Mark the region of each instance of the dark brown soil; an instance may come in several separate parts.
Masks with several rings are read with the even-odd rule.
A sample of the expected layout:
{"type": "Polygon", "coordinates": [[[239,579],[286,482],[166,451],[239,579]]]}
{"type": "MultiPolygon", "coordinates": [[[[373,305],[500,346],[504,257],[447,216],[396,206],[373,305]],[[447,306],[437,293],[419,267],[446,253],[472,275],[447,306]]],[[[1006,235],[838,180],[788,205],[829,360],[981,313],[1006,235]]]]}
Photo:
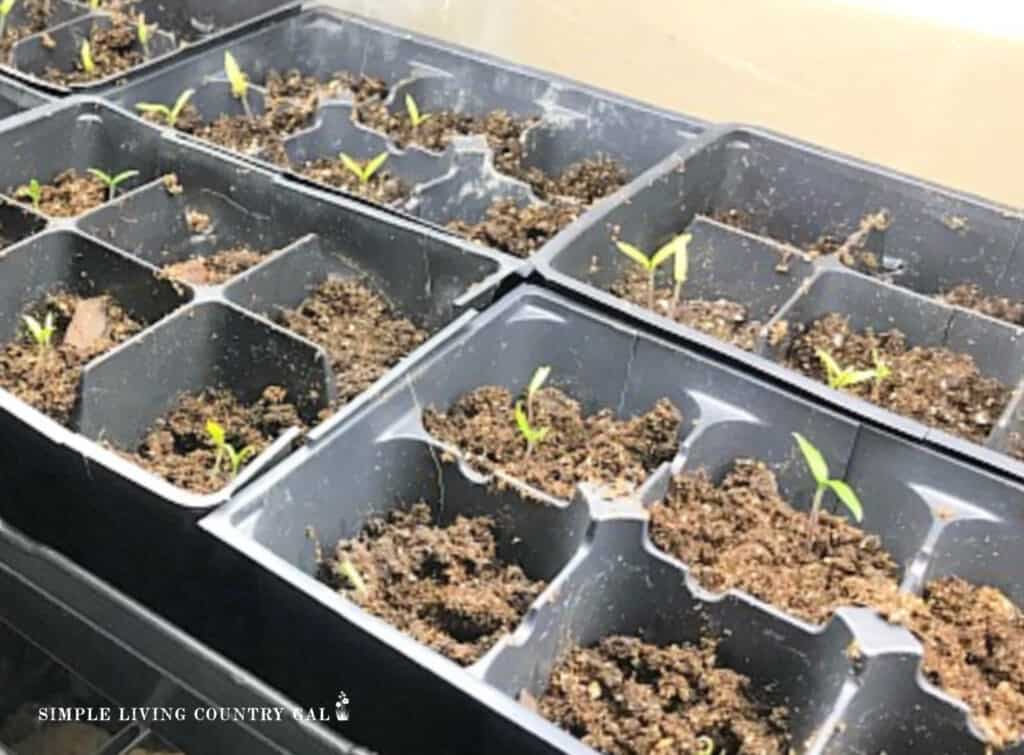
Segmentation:
{"type": "Polygon", "coordinates": [[[387,371],[428,338],[429,334],[395,311],[385,299],[359,280],[330,278],[294,310],[283,313],[281,320],[286,327],[324,348],[330,358],[338,395],[334,408],[350,401],[367,389],[387,371]]]}
{"type": "Polygon", "coordinates": [[[298,172],[313,180],[352,193],[377,203],[388,205],[400,202],[408,198],[412,189],[401,179],[387,170],[386,163],[365,183],[357,176],[339,159],[321,158],[304,164],[298,172]]]}
{"type": "Polygon", "coordinates": [[[794,341],[787,356],[787,365],[811,377],[825,381],[826,375],[816,350],[826,350],[843,368],[872,369],[872,351],[876,350],[892,371],[892,375],[880,383],[869,381],[844,389],[880,406],[973,441],[984,442],[1010,399],[1011,390],[997,380],[983,376],[969,355],[956,353],[944,348],[910,347],[902,333],[896,330],[876,334],[870,330],[860,333],[851,330],[847,318],[835,313],[815,322],[794,341]]]}
{"type": "Polygon", "coordinates": [[[651,508],[651,536],[656,545],[689,566],[696,579],[708,589],[720,592],[737,588],[813,623],[825,623],[837,607],[861,604],[867,584],[898,585],[898,569],[893,559],[882,547],[878,537],[864,532],[843,518],[822,512],[812,534],[809,515],[790,506],[780,495],[774,475],[764,463],[741,459],[717,486],[703,470],[676,476],[665,499],[651,508]]]}
{"type": "Polygon", "coordinates": [[[537,118],[520,118],[500,110],[481,116],[463,115],[448,111],[431,112],[429,119],[414,128],[405,110],[393,115],[382,102],[370,101],[357,108],[356,115],[358,121],[371,128],[385,134],[400,148],[413,144],[428,150],[443,151],[455,136],[483,135],[498,155],[498,159],[518,161],[522,153],[520,138],[525,130],[537,122],[537,118]]]}
{"type": "Polygon", "coordinates": [[[85,71],[80,60],[76,56],[76,68],[71,71],[63,71],[53,67],[47,69],[45,76],[49,81],[63,85],[78,84],[100,80],[123,72],[143,63],[145,60],[142,45],[138,42],[136,20],[116,11],[111,15],[112,25],[108,28],[95,24],[90,32],[90,46],[95,68],[91,73],[85,71]]]}
{"type": "Polygon", "coordinates": [[[356,539],[338,542],[333,554],[326,559],[317,547],[318,577],[365,609],[461,665],[469,666],[485,654],[501,637],[515,629],[533,601],[547,585],[529,579],[518,566],[502,562],[497,555],[494,521],[485,517],[468,518],[460,516],[446,528],[435,525],[430,507],[422,501],[406,511],[393,511],[388,517],[371,520],[356,539]],[[364,584],[358,589],[350,577],[353,568],[364,584]]]}
{"type": "Polygon", "coordinates": [[[206,427],[209,420],[217,421],[226,431],[226,441],[238,452],[247,447],[252,447],[255,453],[248,459],[254,458],[289,428],[304,425],[295,406],[289,402],[286,390],[275,385],[265,389],[260,399],[252,405],[243,405],[234,394],[224,389],[207,389],[199,394],[183,394],[172,409],[155,423],[135,453],[123,453],[127,458],[177,486],[196,493],[212,493],[232,482],[230,463],[225,459],[219,472],[215,470],[217,451],[208,434],[206,427]]]}
{"type": "Polygon", "coordinates": [[[0,386],[22,400],[61,423],[68,423],[78,399],[78,388],[82,368],[89,362],[140,331],[142,326],[130,318],[111,297],[85,299],[60,290],[47,296],[41,302],[28,308],[25,313],[44,323],[48,313],[54,313],[56,330],[49,348],[41,349],[32,339],[23,326],[17,339],[7,344],[0,353],[0,386]]]}
{"type": "MultiPolygon", "coordinates": [[[[38,211],[51,217],[76,217],[105,203],[108,199],[109,189],[102,181],[89,173],[80,174],[74,169],[69,169],[56,177],[51,183],[41,185],[41,198],[38,211]]],[[[24,205],[32,207],[32,200],[21,192],[28,188],[28,184],[9,189],[8,194],[24,205]]]]}
{"type": "Polygon", "coordinates": [[[455,221],[447,225],[448,229],[472,241],[524,258],[529,257],[579,216],[583,208],[574,204],[559,202],[551,204],[532,204],[521,207],[511,200],[501,199],[494,202],[488,209],[484,220],[478,223],[455,221]]]}
{"type": "Polygon", "coordinates": [[[944,303],[969,309],[988,316],[1005,321],[1018,326],[1024,326],[1024,300],[1005,297],[987,295],[975,284],[964,283],[953,288],[937,298],[944,303]]]}
{"type": "Polygon", "coordinates": [[[636,266],[631,266],[617,283],[611,287],[612,293],[633,303],[651,309],[664,316],[748,351],[754,350],[763,323],[757,320],[749,320],[746,306],[726,299],[711,300],[682,298],[674,307],[673,286],[656,286],[652,303],[648,275],[636,266]]]}
{"type": "MultiPolygon", "coordinates": [[[[386,96],[388,85],[377,78],[340,72],[325,81],[292,70],[285,73],[270,72],[265,83],[267,91],[264,112],[252,119],[245,116],[221,116],[208,123],[203,122],[198,110],[192,104],[186,107],[176,126],[179,130],[238,152],[254,155],[260,153],[269,160],[280,165],[289,164],[282,139],[314,124],[319,107],[325,101],[348,93],[358,102],[367,102],[386,96]]],[[[161,121],[160,115],[146,114],[147,119],[161,121]]]]}
{"type": "Polygon", "coordinates": [[[609,755],[689,755],[704,750],[704,736],[713,740],[715,755],[755,754],[769,755],[791,753],[787,725],[788,711],[782,707],[773,708],[756,701],[749,678],[717,664],[715,642],[705,641],[699,646],[683,645],[654,646],[634,637],[614,636],[604,639],[594,648],[576,648],[553,669],[550,686],[537,703],[539,712],[596,750],[609,755]]]}
{"type": "Polygon", "coordinates": [[[536,167],[525,167],[520,164],[509,169],[510,174],[529,184],[540,198],[546,200],[561,197],[573,198],[589,205],[621,188],[629,179],[624,167],[616,161],[604,156],[600,156],[573,163],[559,174],[551,175],[536,167]]]}
{"type": "MultiPolygon", "coordinates": [[[[803,249],[811,257],[835,255],[843,264],[869,275],[876,275],[884,272],[881,263],[876,254],[865,246],[872,232],[885,230],[890,225],[890,217],[885,210],[865,215],[861,220],[857,229],[848,236],[842,237],[827,233],[811,243],[803,245],[803,249]]],[[[713,219],[752,234],[771,237],[760,220],[750,213],[737,209],[728,209],[713,212],[713,219]]],[[[787,238],[775,239],[785,243],[792,243],[787,238]]]]}
{"type": "Polygon", "coordinates": [[[921,640],[925,650],[923,672],[930,681],[967,704],[976,723],[993,746],[1003,748],[1024,739],[1024,614],[1000,591],[992,587],[972,585],[958,578],[950,577],[928,583],[921,598],[892,589],[880,590],[871,601],[888,620],[904,625],[921,640]]]}
{"type": "Polygon", "coordinates": [[[461,397],[444,413],[429,408],[423,418],[426,429],[437,438],[459,449],[472,464],[489,471],[496,470],[559,498],[570,498],[578,482],[602,485],[609,495],[625,496],[631,493],[661,464],[674,458],[678,449],[681,414],[670,401],[661,398],[647,414],[620,421],[609,408],[585,418],[579,403],[556,388],[543,388],[534,398],[532,426],[536,429],[550,427],[548,436],[529,453],[514,418],[515,397],[506,388],[490,386],[477,389],[461,397]]]}
{"type": "Polygon", "coordinates": [[[238,247],[220,251],[205,257],[195,257],[166,266],[162,270],[165,276],[196,285],[220,285],[263,261],[266,253],[255,251],[247,247],[238,247]]]}

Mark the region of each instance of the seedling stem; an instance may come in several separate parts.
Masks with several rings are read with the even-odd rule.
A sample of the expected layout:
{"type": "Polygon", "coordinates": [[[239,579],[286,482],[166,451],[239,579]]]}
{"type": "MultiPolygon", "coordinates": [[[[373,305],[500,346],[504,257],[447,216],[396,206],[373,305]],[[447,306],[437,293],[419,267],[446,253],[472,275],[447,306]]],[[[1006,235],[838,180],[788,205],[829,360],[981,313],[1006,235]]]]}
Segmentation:
{"type": "Polygon", "coordinates": [[[551,429],[547,427],[537,429],[532,426],[528,417],[527,412],[522,401],[517,401],[514,412],[516,424],[527,444],[526,457],[530,457],[535,447],[545,439],[551,429]]]}
{"type": "Polygon", "coordinates": [[[364,596],[369,592],[366,583],[353,563],[348,559],[344,559],[339,565],[339,570],[357,593],[364,596]]]}
{"type": "Polygon", "coordinates": [[[877,350],[872,350],[874,365],[873,369],[862,369],[844,368],[827,352],[818,348],[815,353],[825,369],[827,382],[830,388],[841,390],[863,382],[874,380],[877,386],[891,374],[891,370],[879,357],[877,350]]]}
{"type": "Polygon", "coordinates": [[[144,58],[149,60],[150,54],[150,49],[149,44],[155,27],[146,24],[145,13],[139,13],[137,20],[137,35],[139,42],[143,49],[144,58]]]}
{"type": "Polygon", "coordinates": [[[90,168],[88,172],[105,184],[108,188],[108,201],[112,201],[116,196],[118,186],[124,182],[139,175],[139,171],[135,170],[131,170],[125,171],[116,175],[110,175],[101,170],[94,168],[90,168]]]}
{"type": "Polygon", "coordinates": [[[95,73],[96,67],[92,54],[91,45],[87,39],[82,42],[80,54],[82,67],[85,73],[91,75],[95,73]]]}
{"type": "Polygon", "coordinates": [[[549,377],[552,368],[549,366],[542,366],[537,369],[531,379],[527,392],[527,417],[531,425],[534,419],[533,406],[534,398],[549,377]]]}
{"type": "Polygon", "coordinates": [[[358,177],[361,184],[367,184],[389,157],[389,153],[383,152],[369,160],[364,164],[362,164],[345,153],[340,153],[340,158],[344,166],[351,172],[358,177]]]}
{"type": "Polygon", "coordinates": [[[847,508],[858,523],[863,520],[863,507],[858,497],[851,487],[844,481],[836,479],[831,479],[827,463],[823,455],[812,443],[799,433],[792,434],[816,483],[816,488],[812,503],[810,518],[810,531],[815,533],[821,505],[825,493],[830,489],[847,508]]]}
{"type": "Polygon", "coordinates": [[[679,236],[673,241],[677,246],[674,257],[674,269],[673,273],[674,285],[671,314],[674,317],[678,309],[683,286],[687,282],[688,272],[688,246],[693,236],[687,233],[679,236]]]}

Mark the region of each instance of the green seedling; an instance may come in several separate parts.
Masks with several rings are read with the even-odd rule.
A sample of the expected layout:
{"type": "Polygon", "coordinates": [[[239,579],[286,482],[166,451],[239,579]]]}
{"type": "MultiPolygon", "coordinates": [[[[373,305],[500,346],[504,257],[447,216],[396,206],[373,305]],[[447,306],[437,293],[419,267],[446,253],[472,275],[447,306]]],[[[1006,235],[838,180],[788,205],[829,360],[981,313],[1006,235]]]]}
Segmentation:
{"type": "Polygon", "coordinates": [[[91,10],[98,10],[101,6],[101,0],[89,0],[89,6],[91,10]]]}
{"type": "Polygon", "coordinates": [[[816,354],[825,369],[827,382],[830,388],[841,390],[861,383],[873,380],[880,383],[891,374],[891,369],[880,360],[877,350],[873,350],[874,367],[870,369],[861,369],[843,368],[838,363],[829,353],[821,349],[817,349],[816,354]]]}
{"type": "Polygon", "coordinates": [[[231,89],[232,95],[237,99],[241,101],[243,108],[247,117],[251,119],[253,116],[248,100],[249,82],[249,78],[242,70],[234,56],[229,52],[225,52],[225,70],[231,89]]]}
{"type": "Polygon", "coordinates": [[[217,452],[214,465],[214,473],[219,473],[225,460],[229,461],[230,478],[235,478],[244,464],[257,452],[253,446],[247,446],[237,451],[232,445],[227,442],[225,428],[214,420],[208,420],[206,424],[206,430],[217,452]]]}
{"type": "Polygon", "coordinates": [[[677,237],[669,244],[675,244],[673,277],[674,281],[674,288],[671,313],[674,315],[678,308],[683,286],[687,282],[689,261],[688,252],[688,246],[693,236],[687,233],[677,237]]]}
{"type": "Polygon", "coordinates": [[[685,235],[676,237],[667,243],[650,256],[635,246],[626,242],[617,241],[616,246],[620,252],[642,267],[648,273],[648,307],[653,308],[655,288],[655,276],[658,268],[678,251],[681,245],[685,248],[685,243],[681,241],[685,235]]]}
{"type": "Polygon", "coordinates": [[[3,0],[0,3],[0,39],[2,39],[6,33],[7,22],[9,14],[13,10],[16,0],[3,0]]]}
{"type": "Polygon", "coordinates": [[[361,184],[367,184],[389,157],[389,153],[383,152],[367,161],[364,165],[345,153],[340,153],[340,158],[344,166],[351,172],[358,177],[361,184]]]}
{"type": "Polygon", "coordinates": [[[831,479],[827,463],[819,450],[809,441],[799,433],[792,433],[808,467],[816,483],[816,491],[813,498],[810,519],[810,525],[812,533],[816,527],[824,494],[829,490],[844,504],[858,523],[863,520],[863,507],[858,497],[851,487],[842,480],[831,479]]]}
{"type": "Polygon", "coordinates": [[[537,369],[531,379],[527,392],[526,412],[528,421],[532,423],[534,418],[533,409],[533,403],[535,395],[540,391],[550,374],[552,368],[549,366],[542,366],[537,369]]]}
{"type": "Polygon", "coordinates": [[[91,43],[87,40],[84,40],[81,47],[80,54],[81,65],[84,72],[90,75],[94,74],[96,70],[96,65],[92,55],[91,43]]]}
{"type": "Polygon", "coordinates": [[[353,563],[348,559],[344,559],[339,565],[338,570],[345,578],[356,592],[364,596],[369,592],[366,583],[353,563]]]}
{"type": "Polygon", "coordinates": [[[135,108],[143,113],[157,115],[163,118],[168,126],[174,128],[184,109],[195,93],[195,89],[188,89],[182,93],[172,107],[157,103],[138,103],[135,108]]]}
{"type": "Polygon", "coordinates": [[[701,736],[697,738],[698,749],[695,751],[694,755],[714,755],[715,749],[715,744],[713,738],[706,736],[701,736]]]}
{"type": "Polygon", "coordinates": [[[94,168],[90,168],[88,172],[106,185],[108,189],[108,201],[113,200],[116,196],[118,186],[124,182],[139,175],[139,171],[135,170],[130,170],[114,175],[107,174],[101,170],[94,168]]]}
{"type": "Polygon", "coordinates": [[[28,184],[19,188],[16,194],[16,198],[30,198],[33,208],[38,212],[40,208],[42,197],[42,186],[38,180],[34,178],[28,184]]]}
{"type": "Polygon", "coordinates": [[[143,49],[144,58],[148,59],[150,56],[150,49],[149,45],[156,25],[147,25],[144,13],[140,13],[137,18],[137,37],[140,44],[143,49]]]}
{"type": "Polygon", "coordinates": [[[414,129],[419,127],[423,123],[433,116],[430,114],[421,113],[415,99],[408,93],[405,98],[406,109],[412,125],[414,129]]]}
{"type": "Polygon", "coordinates": [[[29,315],[24,315],[23,320],[31,338],[39,348],[40,351],[46,351],[51,347],[53,337],[56,331],[56,326],[54,314],[52,312],[48,312],[42,324],[35,318],[29,315]]]}
{"type": "Polygon", "coordinates": [[[535,428],[532,426],[523,402],[520,401],[516,403],[514,413],[517,426],[527,443],[527,449],[526,456],[529,457],[532,453],[535,447],[542,442],[547,436],[550,430],[548,427],[540,428],[535,428]]]}

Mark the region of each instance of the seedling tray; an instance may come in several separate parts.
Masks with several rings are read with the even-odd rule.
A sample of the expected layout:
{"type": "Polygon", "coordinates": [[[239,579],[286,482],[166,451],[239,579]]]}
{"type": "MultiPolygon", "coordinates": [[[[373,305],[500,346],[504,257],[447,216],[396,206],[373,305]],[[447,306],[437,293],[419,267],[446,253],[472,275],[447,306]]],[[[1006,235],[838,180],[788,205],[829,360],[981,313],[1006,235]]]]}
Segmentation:
{"type": "MultiPolygon", "coordinates": [[[[714,128],[626,190],[617,205],[604,205],[577,226],[577,233],[562,235],[534,259],[541,275],[555,287],[583,297],[630,320],[700,346],[808,396],[933,447],[960,455],[1014,478],[1024,478],[1024,463],[1006,454],[1024,419],[1021,411],[1023,330],[1016,325],[938,300],[938,295],[962,283],[977,284],[986,295],[1015,297],[1024,259],[1020,248],[1021,212],[961,194],[755,128],[728,125],[714,128]],[[983,375],[994,377],[1013,391],[1003,414],[990,418],[992,430],[981,445],[829,387],[782,364],[798,329],[832,312],[848,317],[853,330],[902,330],[910,346],[943,347],[972,357],[983,375]],[[615,248],[617,238],[651,251],[682,232],[690,232],[690,269],[683,299],[724,299],[746,305],[749,319],[764,323],[752,352],[745,351],[609,291],[633,263],[615,248]],[[883,210],[888,216],[886,228],[869,230],[852,249],[870,254],[875,268],[844,264],[830,254],[807,254],[807,249],[831,243],[834,248],[858,232],[862,219],[883,210]],[[744,229],[729,222],[729,212],[742,218],[744,229]]],[[[662,284],[671,286],[672,264],[666,264],[662,284]]]]}
{"type": "MultiPolygon", "coordinates": [[[[716,481],[739,458],[761,458],[775,471],[786,499],[806,508],[814,488],[789,435],[798,431],[818,444],[833,473],[854,486],[865,502],[864,532],[877,536],[898,563],[902,588],[917,594],[929,580],[950,575],[999,588],[1019,604],[1024,597],[1014,554],[1024,537],[1024,489],[881,430],[788,395],[760,380],[608,318],[554,293],[525,284],[510,293],[378,400],[293,455],[200,525],[251,560],[252,575],[274,606],[263,625],[271,643],[283,642],[298,616],[318,647],[331,649],[316,660],[353,680],[351,695],[375,709],[394,706],[395,689],[417,696],[421,717],[444,752],[473,753],[479,727],[516,726],[529,733],[517,752],[594,752],[520,703],[541,697],[556,659],[577,643],[589,645],[614,634],[636,635],[656,644],[716,638],[722,663],[748,676],[771,704],[788,706],[794,746],[801,752],[980,753],[986,751],[962,704],[932,686],[919,672],[922,648],[912,635],[863,608],[841,608],[827,625],[812,625],[738,591],[715,595],[699,587],[686,566],[655,547],[648,534],[648,506],[663,496],[672,474],[704,467],[716,481]],[[367,613],[316,579],[315,550],[304,530],[311,526],[325,548],[358,533],[368,519],[423,499],[441,524],[462,516],[486,515],[496,521],[499,557],[548,584],[521,622],[478,661],[464,669],[367,613]],[[609,500],[591,485],[578,486],[572,501],[556,499],[513,478],[482,475],[423,429],[423,410],[448,408],[456,398],[479,386],[498,385],[520,394],[540,364],[552,366],[551,383],[582,403],[587,414],[607,406],[623,419],[646,411],[661,397],[673,401],[684,417],[676,458],[659,468],[631,495],[609,500]]],[[[413,725],[371,742],[387,753],[427,741],[424,731],[413,725]]],[[[316,695],[313,675],[280,683],[316,695]]],[[[351,734],[358,741],[371,734],[353,717],[351,734]]],[[[282,665],[309,663],[297,647],[282,665]]]]}
{"type": "Polygon", "coordinates": [[[67,168],[107,166],[110,171],[132,168],[140,174],[123,185],[116,199],[72,220],[43,217],[9,201],[3,209],[19,218],[22,240],[0,252],[0,331],[8,342],[21,332],[23,308],[58,285],[81,295],[111,294],[146,329],[83,367],[79,397],[65,426],[0,390],[0,419],[5,457],[24,460],[13,472],[30,489],[56,481],[77,491],[76,500],[105,502],[98,507],[114,523],[124,516],[185,524],[222,501],[285,454],[303,433],[298,426],[284,432],[227,487],[212,494],[191,493],[147,472],[105,446],[133,447],[182,392],[217,386],[229,388],[243,401],[255,400],[268,385],[282,386],[293,398],[313,437],[375,391],[338,407],[333,419],[322,414],[337,391],[324,349],[274,323],[281,309],[294,307],[328,278],[364,281],[425,331],[428,339],[404,358],[412,363],[459,328],[514,270],[514,261],[305,188],[203,148],[181,142],[96,100],[73,99],[42,108],[2,133],[12,148],[6,156],[4,178],[14,188],[37,176],[43,183],[67,168]],[[256,266],[220,285],[192,285],[159,272],[161,266],[243,243],[267,253],[256,266]],[[203,215],[202,233],[189,225],[189,212],[203,215]],[[69,153],[48,148],[57,141],[73,145],[69,153]]]}
{"type": "MultiPolygon", "coordinates": [[[[269,25],[249,35],[214,47],[110,94],[113,102],[135,113],[139,103],[174,103],[184,90],[196,89],[192,102],[204,122],[242,114],[242,104],[233,97],[224,71],[224,52],[231,51],[254,85],[248,95],[255,113],[264,111],[267,73],[294,71],[326,81],[339,72],[377,77],[390,86],[383,104],[391,114],[405,114],[407,96],[411,95],[423,114],[447,110],[480,117],[496,110],[537,121],[520,136],[525,153],[524,165],[556,174],[578,160],[606,156],[621,162],[629,182],[685,144],[704,127],[700,121],[662,111],[571,81],[337,11],[313,9],[269,25]]],[[[341,150],[361,161],[385,152],[389,157],[383,168],[408,185],[411,195],[390,209],[442,227],[454,221],[478,223],[494,201],[505,198],[520,206],[545,204],[528,183],[496,170],[495,153],[483,136],[456,137],[442,153],[411,145],[401,150],[387,135],[353,119],[353,94],[344,88],[322,100],[309,126],[284,138],[279,156],[254,148],[244,156],[267,165],[269,160],[295,180],[310,182],[296,167],[316,158],[337,159],[341,150]]]]}
{"type": "MultiPolygon", "coordinates": [[[[283,755],[291,752],[356,755],[357,750],[335,733],[288,714],[280,722],[196,721],[194,710],[248,705],[294,711],[298,706],[235,665],[125,597],[63,557],[29,539],[6,524],[0,523],[0,649],[5,682],[0,693],[0,726],[7,735],[20,728],[16,742],[0,742],[0,752],[30,736],[40,724],[31,705],[82,706],[110,709],[111,722],[75,725],[78,735],[99,739],[94,755],[122,755],[137,747],[196,755],[230,752],[247,752],[283,755]],[[158,732],[122,722],[119,708],[148,707],[182,708],[185,719],[154,723],[158,732]],[[11,727],[12,715],[21,719],[21,727],[11,727]]],[[[36,732],[33,746],[51,745],[31,752],[69,752],[57,743],[60,732],[36,732]]]]}
{"type": "MultiPolygon", "coordinates": [[[[114,88],[133,78],[213,44],[298,10],[302,4],[293,0],[226,0],[214,3],[186,0],[169,3],[162,0],[133,0],[125,4],[134,20],[141,12],[149,25],[156,25],[152,37],[149,56],[130,68],[86,82],[67,84],[52,80],[47,74],[49,70],[72,71],[80,64],[81,46],[94,29],[109,29],[112,25],[112,13],[105,9],[90,10],[88,3],[71,0],[53,0],[47,25],[19,38],[7,53],[0,70],[45,91],[61,94],[77,92],[94,93],[114,88]]],[[[7,30],[33,28],[30,16],[35,10],[28,2],[17,2],[7,20],[7,30]]],[[[134,44],[141,50],[137,39],[134,44]]]]}

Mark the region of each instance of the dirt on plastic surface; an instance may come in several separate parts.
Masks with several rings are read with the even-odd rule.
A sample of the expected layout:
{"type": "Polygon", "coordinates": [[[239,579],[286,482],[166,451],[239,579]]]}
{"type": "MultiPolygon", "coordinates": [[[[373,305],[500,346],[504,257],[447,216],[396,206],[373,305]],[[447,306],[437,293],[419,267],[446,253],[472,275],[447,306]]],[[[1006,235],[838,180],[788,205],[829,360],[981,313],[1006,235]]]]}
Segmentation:
{"type": "Polygon", "coordinates": [[[213,493],[230,483],[234,477],[231,462],[224,453],[219,455],[207,429],[207,421],[216,421],[226,432],[226,441],[237,452],[252,448],[239,470],[263,451],[285,431],[292,427],[305,427],[296,406],[289,402],[287,391],[279,386],[268,386],[257,401],[248,405],[243,403],[230,391],[219,388],[181,395],[172,408],[154,423],[134,453],[122,452],[127,458],[181,488],[200,494],[213,493]]]}
{"type": "Polygon", "coordinates": [[[528,258],[578,217],[585,208],[575,204],[560,202],[520,206],[511,200],[501,199],[496,201],[488,208],[484,219],[477,223],[454,221],[448,224],[447,228],[458,235],[493,249],[497,249],[521,258],[528,258]]]}
{"type": "Polygon", "coordinates": [[[709,737],[716,755],[747,753],[762,755],[782,755],[791,752],[787,726],[788,711],[782,707],[772,707],[757,700],[750,679],[717,663],[715,642],[705,640],[698,646],[689,644],[658,647],[633,637],[612,636],[589,648],[575,648],[553,670],[549,687],[536,703],[537,711],[597,751],[609,755],[634,755],[689,754],[707,751],[709,737]]]}
{"type": "Polygon", "coordinates": [[[465,394],[444,412],[428,408],[423,417],[426,430],[440,440],[460,450],[469,463],[486,471],[496,471],[560,498],[571,498],[577,483],[586,482],[602,487],[606,495],[625,496],[634,492],[659,465],[672,459],[677,454],[682,415],[668,399],[661,399],[644,415],[622,420],[617,419],[611,409],[605,409],[587,416],[578,402],[556,388],[543,388],[535,395],[530,424],[534,429],[549,428],[547,436],[530,451],[517,425],[513,411],[517,398],[503,387],[486,386],[465,394]]]}
{"type": "Polygon", "coordinates": [[[0,350],[0,387],[61,423],[68,424],[78,400],[78,390],[82,370],[87,363],[139,332],[143,326],[130,318],[117,302],[107,295],[87,299],[59,290],[47,296],[40,302],[27,308],[25,313],[44,326],[48,315],[52,315],[55,330],[49,347],[41,347],[30,335],[26,325],[20,328],[18,336],[0,350]]]}
{"type": "Polygon", "coordinates": [[[976,284],[965,283],[955,286],[937,298],[944,303],[965,308],[996,319],[1002,320],[1016,326],[1024,326],[1024,299],[1016,299],[1007,297],[988,295],[976,284]]]}
{"type": "Polygon", "coordinates": [[[911,347],[901,332],[896,329],[880,333],[869,330],[858,332],[851,329],[848,318],[838,314],[830,314],[814,322],[794,340],[786,357],[787,365],[815,379],[827,382],[826,371],[818,354],[819,350],[826,352],[844,369],[873,369],[875,352],[892,373],[886,379],[865,381],[843,389],[882,407],[975,442],[984,443],[1008,403],[1013,391],[998,380],[982,375],[971,356],[937,347],[911,347]]]}
{"type": "Polygon", "coordinates": [[[162,267],[162,273],[167,277],[195,285],[218,285],[224,283],[258,264],[265,258],[266,254],[247,247],[239,247],[219,251],[208,256],[194,257],[162,267]]]}
{"type": "Polygon", "coordinates": [[[330,360],[338,397],[322,414],[323,418],[361,394],[403,358],[428,339],[430,334],[403,316],[382,296],[364,282],[356,279],[330,277],[294,309],[282,313],[280,320],[282,325],[322,347],[330,360]]]}
{"type": "Polygon", "coordinates": [[[429,505],[422,502],[404,510],[393,511],[387,517],[372,519],[356,538],[339,542],[331,555],[325,556],[317,546],[318,577],[370,612],[461,665],[470,665],[481,658],[502,636],[514,630],[546,583],[529,579],[519,566],[498,559],[494,521],[487,517],[458,517],[446,526],[438,526],[429,505]]]}
{"type": "Polygon", "coordinates": [[[46,69],[45,78],[54,83],[66,86],[74,84],[83,84],[104,79],[126,71],[145,62],[146,58],[142,45],[139,41],[136,20],[115,9],[110,15],[112,23],[109,27],[94,22],[90,31],[89,38],[94,69],[90,71],[86,69],[80,56],[76,56],[75,68],[69,72],[52,67],[46,69]]]}
{"type": "MultiPolygon", "coordinates": [[[[38,211],[47,216],[66,218],[76,217],[107,202],[109,197],[109,190],[105,183],[89,173],[80,174],[74,169],[69,169],[60,174],[49,183],[40,185],[40,197],[38,211]]],[[[26,206],[33,207],[33,200],[28,193],[28,184],[9,189],[8,193],[26,206]]]]}

